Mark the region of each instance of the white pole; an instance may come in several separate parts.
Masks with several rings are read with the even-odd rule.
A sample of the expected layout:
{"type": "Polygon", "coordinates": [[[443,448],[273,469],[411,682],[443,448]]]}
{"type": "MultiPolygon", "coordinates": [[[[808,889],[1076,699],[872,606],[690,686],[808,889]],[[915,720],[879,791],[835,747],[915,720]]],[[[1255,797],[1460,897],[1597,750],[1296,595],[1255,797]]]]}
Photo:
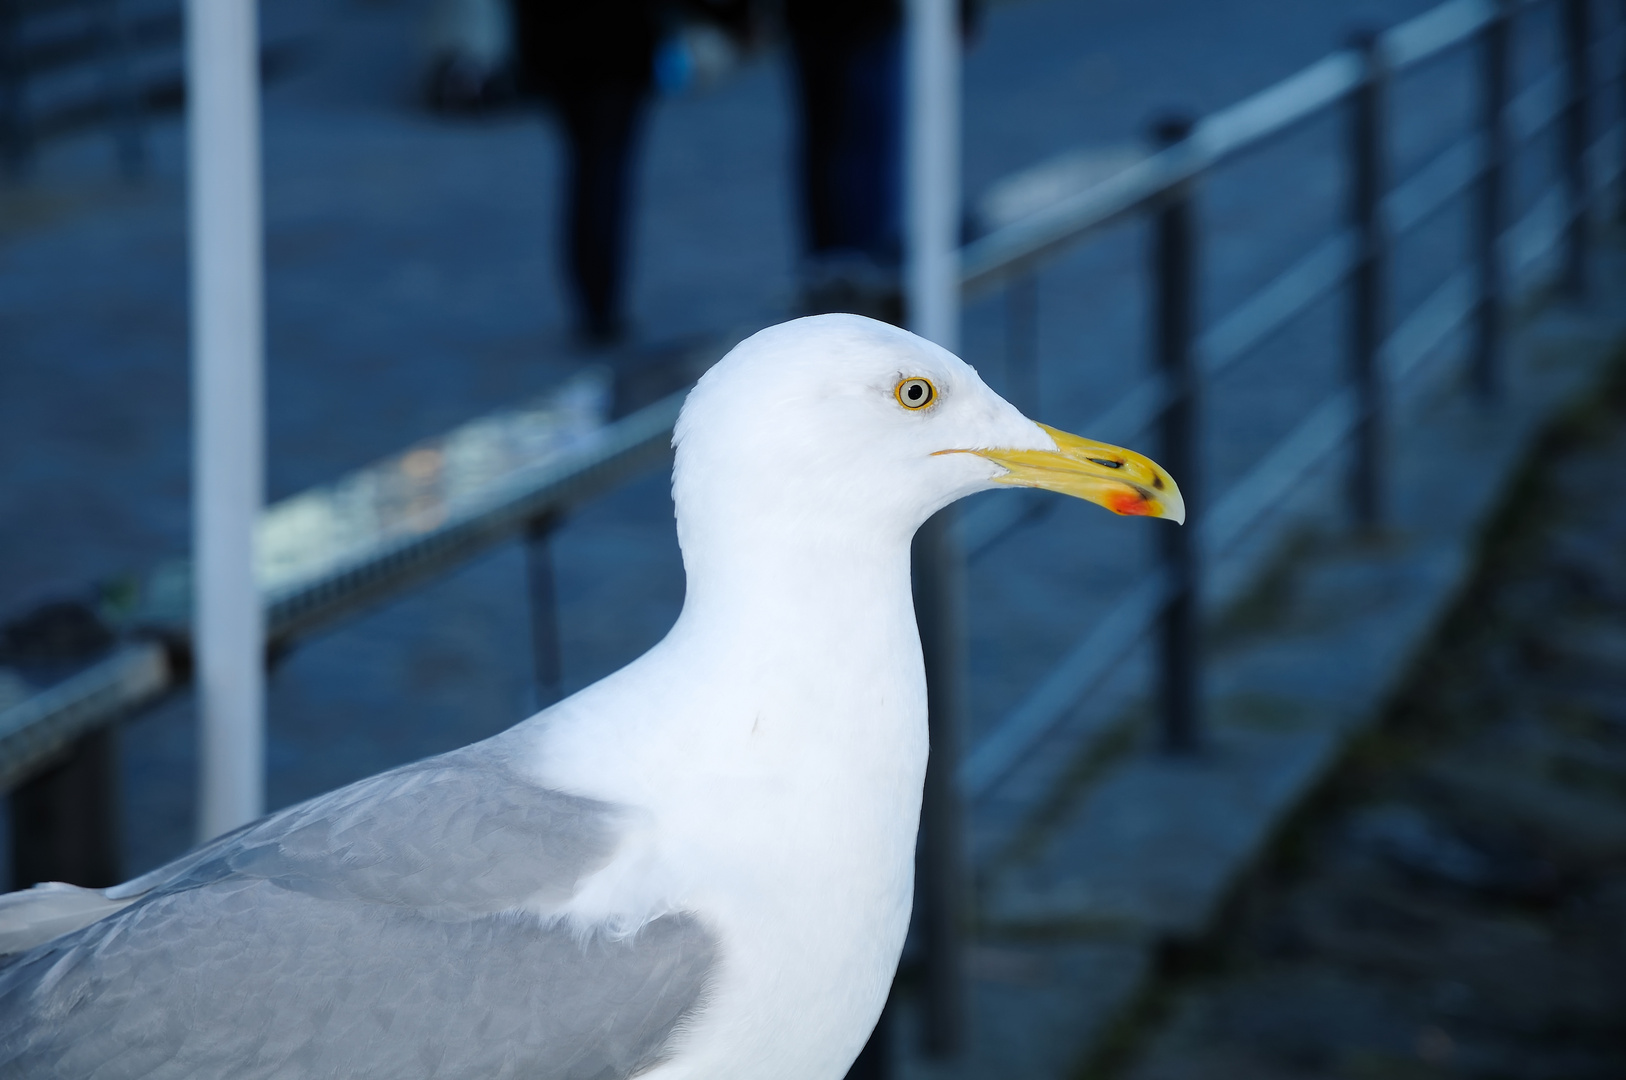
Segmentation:
{"type": "MultiPolygon", "coordinates": [[[[922,935],[925,983],[923,1029],[927,1053],[936,1058],[956,1053],[963,1046],[966,1012],[965,949],[965,886],[960,803],[956,792],[957,756],[965,717],[963,560],[956,541],[951,508],[946,508],[920,527],[914,549],[916,610],[926,668],[931,756],[924,787],[919,855],[918,917],[922,935]]],[[[959,322],[958,238],[959,224],[959,126],[960,122],[958,0],[908,0],[907,152],[905,194],[908,320],[912,330],[952,351],[957,349],[959,322]]]]}
{"type": "Polygon", "coordinates": [[[908,0],[908,88],[906,184],[905,191],[908,317],[912,330],[950,350],[956,350],[959,333],[959,290],[957,257],[959,222],[960,55],[957,0],[908,0]]]}
{"type": "Polygon", "coordinates": [[[255,0],[187,0],[187,58],[194,458],[194,635],[200,719],[200,838],[208,839],[258,817],[263,811],[264,763],[264,629],[261,602],[254,574],[254,533],[263,501],[262,258],[257,33],[255,0]]]}

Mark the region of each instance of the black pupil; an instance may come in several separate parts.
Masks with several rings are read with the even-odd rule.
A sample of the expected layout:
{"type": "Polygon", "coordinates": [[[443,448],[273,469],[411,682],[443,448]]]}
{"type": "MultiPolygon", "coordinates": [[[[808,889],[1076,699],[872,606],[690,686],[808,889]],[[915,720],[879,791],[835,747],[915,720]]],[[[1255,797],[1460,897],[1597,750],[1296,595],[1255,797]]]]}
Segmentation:
{"type": "Polygon", "coordinates": [[[923,396],[924,390],[920,384],[911,384],[906,391],[908,397],[913,401],[917,401],[923,396]]]}

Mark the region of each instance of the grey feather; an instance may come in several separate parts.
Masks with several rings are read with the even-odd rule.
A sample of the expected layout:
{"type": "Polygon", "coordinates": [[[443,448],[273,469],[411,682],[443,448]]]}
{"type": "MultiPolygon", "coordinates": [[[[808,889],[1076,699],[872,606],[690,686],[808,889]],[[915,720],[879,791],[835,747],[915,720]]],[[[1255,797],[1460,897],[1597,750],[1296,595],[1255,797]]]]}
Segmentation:
{"type": "Polygon", "coordinates": [[[678,1029],[701,1008],[718,949],[709,931],[691,914],[667,915],[625,938],[587,934],[512,909],[539,896],[560,901],[612,855],[617,839],[617,814],[609,805],[541,788],[512,773],[486,744],[380,775],[250,825],[109,894],[130,906],[11,960],[0,972],[0,1076],[128,1079],[154,1077],[515,1077],[592,1080],[633,1076],[663,1059],[678,1029]]]}
{"type": "Polygon", "coordinates": [[[0,957],[25,951],[59,936],[95,922],[127,905],[129,901],[109,899],[102,890],[88,889],[58,882],[47,882],[22,891],[0,895],[0,957]]]}

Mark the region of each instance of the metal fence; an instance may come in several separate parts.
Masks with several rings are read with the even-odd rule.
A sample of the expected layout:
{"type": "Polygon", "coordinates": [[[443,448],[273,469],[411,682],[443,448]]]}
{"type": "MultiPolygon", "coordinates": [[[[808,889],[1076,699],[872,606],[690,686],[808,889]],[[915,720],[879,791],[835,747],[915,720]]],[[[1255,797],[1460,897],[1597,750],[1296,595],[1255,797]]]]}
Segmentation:
{"type": "MultiPolygon", "coordinates": [[[[1160,529],[1158,561],[958,763],[945,759],[962,731],[963,704],[934,701],[933,770],[952,771],[958,783],[928,783],[917,898],[927,1052],[952,1054],[964,1039],[963,935],[969,924],[961,826],[968,808],[982,802],[1036,750],[1133,647],[1153,642],[1159,742],[1166,753],[1192,754],[1204,747],[1201,630],[1208,569],[1314,473],[1344,454],[1344,506],[1354,530],[1381,529],[1388,511],[1387,433],[1397,390],[1454,336],[1466,332],[1466,386],[1488,403],[1504,392],[1504,322],[1513,288],[1557,249],[1556,284],[1573,299],[1586,293],[1590,219],[1614,187],[1614,206],[1626,208],[1626,5],[1616,5],[1613,32],[1600,39],[1593,0],[1452,0],[1386,33],[1357,33],[1348,47],[1229,109],[1198,120],[1177,114],[1156,120],[1149,134],[1156,150],[1111,178],[966,246],[960,256],[965,290],[1002,289],[1006,295],[1008,383],[1037,386],[1037,274],[1057,257],[1130,220],[1148,224],[1145,273],[1151,290],[1151,372],[1079,431],[1121,443],[1155,427],[1160,461],[1181,483],[1188,514],[1185,529],[1160,529]],[[1337,109],[1345,113],[1343,224],[1275,278],[1207,326],[1199,325],[1202,184],[1211,171],[1337,109]],[[1199,454],[1206,386],[1339,289],[1346,291],[1343,382],[1237,481],[1220,493],[1205,492],[1199,454]],[[1402,180],[1389,179],[1394,78],[1458,50],[1476,51],[1473,128],[1402,180]],[[1410,311],[1391,310],[1389,280],[1393,243],[1464,197],[1471,202],[1471,254],[1410,311]],[[1516,221],[1509,212],[1510,177],[1522,147],[1557,125],[1558,177],[1516,221]],[[1512,45],[1525,20],[1556,11],[1560,32],[1559,60],[1514,94],[1512,45]],[[1606,111],[1617,119],[1605,135],[1594,120],[1606,111]],[[1604,95],[1612,84],[1617,104],[1607,111],[1604,95]]],[[[954,597],[963,586],[964,550],[938,545],[916,563],[932,594],[954,597]]],[[[959,604],[940,602],[921,612],[928,656],[953,656],[966,628],[954,621],[959,604]]],[[[966,546],[985,546],[1022,521],[1020,510],[991,508],[959,528],[966,546]]],[[[957,681],[940,676],[931,686],[952,693],[957,681]]]]}

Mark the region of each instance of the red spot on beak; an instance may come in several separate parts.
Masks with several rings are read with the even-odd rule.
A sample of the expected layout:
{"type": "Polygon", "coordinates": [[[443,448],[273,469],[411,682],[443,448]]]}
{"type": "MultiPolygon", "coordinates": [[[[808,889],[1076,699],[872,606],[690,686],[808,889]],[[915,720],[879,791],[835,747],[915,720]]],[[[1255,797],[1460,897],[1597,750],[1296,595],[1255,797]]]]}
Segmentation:
{"type": "Polygon", "coordinates": [[[1153,512],[1150,502],[1137,492],[1131,491],[1123,491],[1110,494],[1106,501],[1106,507],[1116,514],[1128,516],[1152,516],[1153,512]]]}

